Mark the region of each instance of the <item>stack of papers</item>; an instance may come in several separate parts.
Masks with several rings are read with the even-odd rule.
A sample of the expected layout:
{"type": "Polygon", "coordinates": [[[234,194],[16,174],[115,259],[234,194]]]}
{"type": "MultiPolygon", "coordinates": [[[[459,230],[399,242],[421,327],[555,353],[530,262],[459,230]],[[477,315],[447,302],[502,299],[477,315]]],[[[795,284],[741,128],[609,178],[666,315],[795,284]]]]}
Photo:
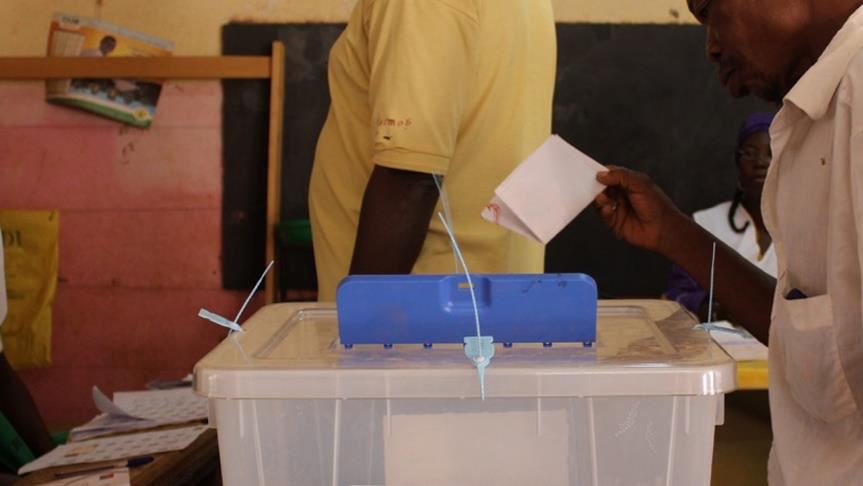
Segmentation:
{"type": "Polygon", "coordinates": [[[207,419],[208,413],[207,400],[194,394],[191,388],[115,393],[113,402],[96,387],[92,388],[93,399],[96,406],[102,413],[86,424],[75,428],[70,433],[69,441],[79,441],[115,433],[153,428],[165,425],[179,424],[207,419]]]}
{"type": "Polygon", "coordinates": [[[738,328],[726,321],[711,322],[711,326],[728,329],[733,332],[727,332],[711,330],[710,334],[714,341],[722,347],[724,351],[736,361],[740,362],[747,361],[767,361],[768,357],[768,348],[763,344],[742,328],[738,328]]]}
{"type": "Polygon", "coordinates": [[[209,427],[201,425],[198,426],[140,433],[89,440],[84,442],[64,444],[22,467],[17,473],[24,474],[51,467],[116,460],[184,449],[193,443],[209,427]]]}
{"type": "Polygon", "coordinates": [[[71,485],[78,486],[126,486],[131,485],[130,472],[129,468],[116,468],[108,471],[104,471],[97,473],[60,479],[49,483],[45,483],[41,486],[67,486],[71,485]]]}

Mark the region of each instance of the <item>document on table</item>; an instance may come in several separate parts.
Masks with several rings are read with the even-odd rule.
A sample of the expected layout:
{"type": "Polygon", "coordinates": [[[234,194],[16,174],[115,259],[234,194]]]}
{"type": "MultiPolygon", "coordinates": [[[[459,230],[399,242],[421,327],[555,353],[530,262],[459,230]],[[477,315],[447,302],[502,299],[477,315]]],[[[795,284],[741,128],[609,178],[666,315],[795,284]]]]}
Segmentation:
{"type": "Polygon", "coordinates": [[[86,424],[73,429],[70,434],[70,440],[75,441],[120,432],[145,429],[206,419],[208,415],[207,400],[194,394],[191,388],[127,392],[118,392],[114,394],[114,401],[110,399],[95,386],[92,392],[95,405],[102,413],[86,424]]]}
{"type": "Polygon", "coordinates": [[[52,467],[59,466],[117,460],[185,449],[195,441],[209,427],[204,425],[139,433],[101,438],[64,444],[20,468],[18,474],[24,474],[52,467]]]}
{"type": "Polygon", "coordinates": [[[586,208],[605,187],[596,180],[596,175],[607,170],[606,168],[554,134],[526,159],[498,186],[491,201],[482,213],[483,218],[544,244],[548,242],[586,208]]]}
{"type": "Polygon", "coordinates": [[[726,321],[712,322],[711,324],[716,327],[722,327],[728,329],[737,331],[739,333],[733,333],[718,331],[710,331],[711,338],[718,344],[736,361],[766,361],[768,358],[768,348],[746,331],[735,327],[730,323],[726,321]]]}
{"type": "Polygon", "coordinates": [[[69,485],[80,486],[129,486],[131,483],[129,468],[117,468],[111,470],[96,472],[88,474],[86,473],[79,476],[66,477],[49,483],[44,483],[43,486],[65,486],[69,485]]]}
{"type": "Polygon", "coordinates": [[[163,423],[180,423],[207,418],[207,399],[196,395],[190,387],[181,389],[122,392],[114,393],[114,404],[128,416],[156,421],[163,423]]]}

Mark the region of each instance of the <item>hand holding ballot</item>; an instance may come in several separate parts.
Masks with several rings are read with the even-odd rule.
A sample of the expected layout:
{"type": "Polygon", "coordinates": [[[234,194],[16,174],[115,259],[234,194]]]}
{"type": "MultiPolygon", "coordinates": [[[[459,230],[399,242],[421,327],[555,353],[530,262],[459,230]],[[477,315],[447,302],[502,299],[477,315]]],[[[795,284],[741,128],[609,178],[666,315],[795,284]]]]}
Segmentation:
{"type": "MultiPolygon", "coordinates": [[[[482,214],[484,218],[537,241],[547,243],[592,202],[597,206],[600,216],[617,237],[639,247],[662,254],[690,274],[701,286],[707,286],[711,269],[711,252],[715,238],[678,209],[667,196],[647,175],[617,167],[606,168],[568,144],[560,137],[552,136],[513,171],[496,190],[493,198],[482,214]]],[[[769,321],[771,297],[775,281],[727,246],[719,242],[716,257],[716,291],[719,298],[748,330],[763,342],[767,342],[767,327],[769,321]]]]}
{"type": "Polygon", "coordinates": [[[633,245],[668,256],[667,238],[675,233],[669,230],[682,219],[688,219],[672,202],[660,188],[646,175],[619,167],[611,167],[609,171],[597,174],[597,180],[608,188],[596,197],[596,205],[603,220],[619,239],[623,239],[633,245]]]}
{"type": "Polygon", "coordinates": [[[618,167],[606,168],[556,135],[552,135],[511,173],[497,188],[491,201],[482,213],[483,218],[542,243],[547,243],[594,201],[604,222],[610,227],[617,237],[637,246],[662,253],[663,237],[674,223],[687,219],[648,176],[618,167]]]}
{"type": "Polygon", "coordinates": [[[617,167],[611,167],[609,171],[597,174],[597,181],[607,186],[604,192],[596,197],[596,205],[602,218],[617,237],[637,246],[663,255],[693,277],[698,284],[705,288],[709,287],[715,269],[715,294],[737,321],[763,343],[767,343],[773,292],[775,288],[775,280],[711,234],[679,210],[665,194],[647,175],[617,167]],[[711,250],[716,242],[715,267],[711,250]]]}

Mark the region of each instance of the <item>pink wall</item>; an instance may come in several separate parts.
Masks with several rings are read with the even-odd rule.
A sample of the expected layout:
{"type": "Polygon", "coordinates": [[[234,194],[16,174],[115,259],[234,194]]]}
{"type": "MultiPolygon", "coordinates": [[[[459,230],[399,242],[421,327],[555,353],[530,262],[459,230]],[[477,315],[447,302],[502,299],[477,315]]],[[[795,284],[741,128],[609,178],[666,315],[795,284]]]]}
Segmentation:
{"type": "Polygon", "coordinates": [[[60,211],[60,272],[53,322],[53,367],[21,371],[48,424],[72,424],[86,420],[96,413],[88,393],[93,384],[108,392],[141,388],[149,379],[181,377],[190,372],[194,363],[223,338],[225,333],[195,317],[201,306],[225,314],[237,309],[245,295],[221,290],[221,258],[220,227],[222,184],[221,143],[221,89],[218,82],[168,83],[163,91],[155,121],[151,129],[139,130],[81,112],[44,103],[41,83],[0,84],[0,208],[55,209],[60,211]]]}

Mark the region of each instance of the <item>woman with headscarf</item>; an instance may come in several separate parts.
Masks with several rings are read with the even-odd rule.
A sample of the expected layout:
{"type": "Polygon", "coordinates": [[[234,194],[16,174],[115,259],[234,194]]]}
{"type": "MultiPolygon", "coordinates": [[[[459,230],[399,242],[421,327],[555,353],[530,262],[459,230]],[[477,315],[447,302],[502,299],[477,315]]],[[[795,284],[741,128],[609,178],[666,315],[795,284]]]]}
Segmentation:
{"type": "MultiPolygon", "coordinates": [[[[738,171],[738,183],[733,199],[693,214],[693,218],[696,222],[764,271],[775,277],[777,272],[777,261],[771,238],[765,227],[761,211],[761,200],[762,190],[772,156],[768,130],[773,118],[772,113],[755,113],[746,119],[738,134],[735,160],[738,171]]],[[[674,264],[666,297],[676,301],[705,320],[711,316],[707,316],[707,292],[702,288],[686,273],[674,264]]]]}

